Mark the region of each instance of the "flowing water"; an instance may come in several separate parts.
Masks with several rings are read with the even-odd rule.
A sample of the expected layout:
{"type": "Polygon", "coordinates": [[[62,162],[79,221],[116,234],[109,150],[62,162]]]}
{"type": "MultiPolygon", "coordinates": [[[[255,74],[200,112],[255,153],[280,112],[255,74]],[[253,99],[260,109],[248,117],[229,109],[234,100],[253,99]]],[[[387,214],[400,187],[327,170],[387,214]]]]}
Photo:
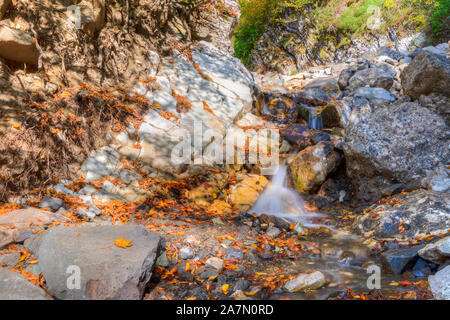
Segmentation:
{"type": "MultiPolygon", "coordinates": [[[[367,268],[371,263],[381,268],[383,263],[378,259],[368,256],[368,248],[364,245],[359,237],[339,228],[313,222],[319,218],[327,218],[326,214],[311,212],[304,208],[305,202],[300,195],[294,190],[289,189],[287,181],[288,172],[286,165],[281,165],[272,178],[271,182],[257,200],[250,213],[271,215],[285,218],[300,223],[305,227],[310,228],[325,227],[330,231],[328,237],[310,236],[303,242],[307,245],[315,242],[320,250],[320,255],[302,255],[293,261],[280,261],[279,269],[293,275],[312,269],[321,271],[331,282],[326,286],[318,290],[294,293],[280,293],[272,295],[271,299],[287,298],[294,299],[327,299],[335,294],[348,288],[356,292],[369,292],[368,283],[369,274],[367,268]]],[[[382,274],[381,279],[382,293],[392,293],[393,287],[388,284],[395,280],[392,276],[382,274]]]]}
{"type": "Polygon", "coordinates": [[[313,107],[308,107],[310,106],[307,107],[308,111],[308,125],[313,129],[319,130],[323,129],[323,123],[322,114],[321,116],[322,109],[321,108],[313,107]]]}
{"type": "Polygon", "coordinates": [[[324,215],[310,212],[304,208],[305,203],[298,193],[296,191],[289,189],[287,182],[287,165],[281,165],[278,168],[273,177],[271,182],[258,199],[250,211],[256,214],[264,214],[286,218],[292,221],[300,222],[306,227],[317,227],[318,225],[311,222],[312,219],[325,216],[324,215]]]}

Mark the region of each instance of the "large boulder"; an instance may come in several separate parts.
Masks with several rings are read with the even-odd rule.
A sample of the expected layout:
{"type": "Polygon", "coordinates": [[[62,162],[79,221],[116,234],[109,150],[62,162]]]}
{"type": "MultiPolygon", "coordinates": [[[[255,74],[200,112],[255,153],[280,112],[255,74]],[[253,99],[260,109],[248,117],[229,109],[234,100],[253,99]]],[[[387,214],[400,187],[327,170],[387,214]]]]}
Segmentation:
{"type": "MultiPolygon", "coordinates": [[[[392,185],[403,183],[409,188],[414,188],[422,185],[428,171],[433,170],[438,166],[446,163],[450,155],[448,147],[450,132],[444,121],[436,114],[422,107],[417,103],[410,103],[406,102],[395,105],[366,110],[364,116],[351,116],[347,124],[344,148],[348,175],[355,183],[358,198],[369,201],[376,200],[391,193],[385,193],[392,185]]],[[[352,111],[356,112],[360,109],[352,111]]]]}
{"type": "Polygon", "coordinates": [[[238,182],[230,188],[230,191],[227,199],[229,204],[231,205],[234,212],[248,211],[253,205],[256,201],[264,189],[268,182],[268,181],[265,177],[261,175],[251,174],[242,174],[244,175],[238,175],[236,181],[238,182]]]}
{"type": "Polygon", "coordinates": [[[354,223],[355,230],[364,233],[370,232],[375,238],[400,238],[407,237],[411,238],[433,234],[447,233],[450,226],[450,201],[448,194],[431,191],[422,190],[414,192],[403,194],[390,199],[382,204],[377,204],[367,209],[364,214],[356,219],[354,223]]]}
{"type": "Polygon", "coordinates": [[[444,56],[435,54],[428,51],[423,51],[418,55],[417,55],[409,65],[405,68],[401,74],[401,79],[404,92],[414,98],[418,98],[422,94],[429,94],[433,92],[449,95],[450,91],[450,65],[449,60],[444,56]]]}
{"type": "Polygon", "coordinates": [[[330,142],[324,141],[320,141],[317,145],[309,147],[301,151],[296,155],[287,159],[295,188],[300,192],[311,192],[317,190],[326,179],[326,177],[338,167],[342,159],[341,153],[334,149],[334,145],[330,142]]]}
{"type": "Polygon", "coordinates": [[[141,85],[138,89],[138,93],[156,104],[159,108],[144,115],[142,124],[136,133],[142,149],[132,149],[133,141],[118,150],[121,155],[131,158],[139,159],[155,168],[172,173],[184,171],[186,165],[190,164],[193,156],[201,156],[212,140],[217,141],[223,138],[239,117],[252,109],[256,87],[252,75],[242,64],[239,60],[205,42],[201,42],[188,49],[188,54],[162,60],[161,64],[160,81],[166,84],[157,88],[145,89],[141,85]],[[192,143],[195,136],[195,143],[192,143]]]}
{"type": "Polygon", "coordinates": [[[144,292],[145,286],[150,279],[155,261],[159,254],[162,239],[158,234],[147,232],[144,227],[135,225],[127,225],[123,226],[115,225],[86,225],[82,226],[60,226],[51,228],[26,245],[39,258],[39,267],[43,274],[49,290],[53,296],[59,299],[74,299],[78,300],[95,299],[141,299],[144,292]],[[131,242],[131,246],[123,248],[115,245],[115,241],[122,238],[131,242]],[[73,279],[74,288],[67,288],[71,276],[75,277],[79,276],[79,287],[77,287],[77,279],[73,279]]]}
{"type": "Polygon", "coordinates": [[[60,214],[34,208],[15,210],[0,216],[0,249],[11,243],[18,242],[19,244],[34,234],[33,231],[39,231],[54,222],[66,222],[70,220],[60,214]]]}
{"type": "Polygon", "coordinates": [[[26,63],[32,65],[37,65],[38,63],[39,53],[37,49],[34,41],[31,35],[24,31],[16,29],[11,28],[5,25],[0,25],[0,57],[17,62],[22,63],[26,63]]]}
{"type": "Polygon", "coordinates": [[[352,91],[360,87],[374,87],[383,88],[389,90],[392,86],[394,81],[394,77],[380,68],[376,67],[372,67],[367,69],[356,72],[349,80],[349,87],[352,91]]]}
{"type": "Polygon", "coordinates": [[[0,300],[51,300],[52,298],[42,289],[36,286],[24,278],[20,273],[4,268],[0,268],[0,300]]]}
{"type": "Polygon", "coordinates": [[[436,275],[429,276],[428,281],[430,287],[435,299],[440,300],[450,300],[450,265],[444,268],[435,274],[436,275]]]}

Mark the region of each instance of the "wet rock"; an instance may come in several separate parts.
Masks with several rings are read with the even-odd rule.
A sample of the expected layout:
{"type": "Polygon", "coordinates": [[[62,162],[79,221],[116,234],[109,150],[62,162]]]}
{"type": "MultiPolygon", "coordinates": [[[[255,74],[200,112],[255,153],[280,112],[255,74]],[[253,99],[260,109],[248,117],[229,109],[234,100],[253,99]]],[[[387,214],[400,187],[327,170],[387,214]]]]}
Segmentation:
{"type": "Polygon", "coordinates": [[[0,57],[6,59],[21,63],[26,63],[32,65],[37,65],[38,63],[39,52],[38,51],[31,35],[24,31],[16,29],[11,28],[5,25],[0,25],[0,57]]]}
{"type": "Polygon", "coordinates": [[[16,265],[21,256],[21,254],[19,253],[10,253],[6,254],[0,255],[0,267],[12,268],[12,267],[16,265]]]}
{"type": "Polygon", "coordinates": [[[289,281],[285,284],[284,289],[291,293],[305,290],[309,289],[312,290],[317,289],[321,287],[325,284],[325,276],[319,271],[315,271],[311,273],[303,273],[298,275],[293,279],[289,281]]]}
{"type": "Polygon", "coordinates": [[[277,237],[281,232],[281,230],[275,227],[269,227],[267,231],[266,230],[266,234],[270,236],[277,237]]]}
{"type": "Polygon", "coordinates": [[[428,244],[418,252],[420,257],[424,259],[432,262],[436,264],[442,264],[446,261],[450,259],[450,236],[433,243],[428,244]]]}
{"type": "Polygon", "coordinates": [[[415,188],[423,184],[423,179],[427,177],[427,172],[446,162],[450,155],[448,147],[450,132],[443,120],[437,115],[415,103],[401,103],[396,105],[381,107],[367,112],[361,117],[357,117],[352,114],[347,126],[344,144],[344,151],[348,176],[355,182],[357,197],[368,201],[377,200],[383,196],[382,190],[389,186],[399,183],[403,183],[409,188],[415,188]]]}
{"type": "Polygon", "coordinates": [[[381,69],[376,67],[372,67],[361,71],[356,72],[349,80],[349,86],[350,90],[354,90],[358,88],[367,86],[371,87],[382,88],[388,90],[392,87],[394,80],[393,76],[381,69]]]}
{"type": "Polygon", "coordinates": [[[318,88],[305,88],[301,91],[300,91],[296,97],[297,98],[303,103],[313,106],[323,106],[327,105],[331,98],[326,92],[318,88]]]}
{"type": "Polygon", "coordinates": [[[333,144],[330,142],[320,142],[316,145],[305,149],[287,160],[293,179],[294,185],[299,192],[309,192],[314,191],[325,181],[327,176],[337,168],[342,158],[341,154],[335,150],[333,144]]]}
{"type": "Polygon", "coordinates": [[[73,227],[59,226],[51,228],[35,239],[35,252],[39,260],[39,266],[45,278],[49,290],[57,299],[141,299],[146,284],[150,279],[153,267],[161,246],[161,237],[155,233],[148,233],[143,226],[128,225],[124,226],[112,225],[86,225],[73,227]],[[70,267],[77,266],[81,272],[80,289],[67,290],[67,270],[75,271],[70,267]],[[121,248],[114,245],[115,240],[123,238],[132,242],[132,247],[121,248]]]}
{"type": "Polygon", "coordinates": [[[362,233],[373,232],[373,235],[378,238],[409,237],[410,238],[432,234],[446,233],[448,228],[450,228],[450,202],[446,194],[432,191],[421,190],[414,192],[400,195],[392,198],[386,203],[373,206],[367,209],[367,213],[357,218],[354,223],[354,228],[362,233]]]}
{"type": "Polygon", "coordinates": [[[166,252],[163,252],[157,259],[155,264],[156,266],[167,267],[169,266],[169,263],[168,258],[166,252]]]}
{"type": "Polygon", "coordinates": [[[0,268],[0,300],[53,300],[42,288],[36,286],[24,278],[20,273],[4,268],[0,268]]]}
{"type": "Polygon", "coordinates": [[[237,177],[237,183],[230,188],[230,192],[228,196],[228,202],[233,207],[233,211],[237,212],[246,211],[250,209],[256,201],[266,185],[267,185],[268,181],[265,177],[261,175],[249,174],[245,174],[237,177]]]}
{"type": "MultiPolygon", "coordinates": [[[[274,116],[276,121],[283,123],[293,123],[297,121],[298,115],[298,111],[293,100],[287,97],[283,96],[278,96],[280,97],[271,98],[267,104],[267,108],[272,115],[274,116]]],[[[236,123],[238,126],[240,121],[236,123]]]]}
{"type": "Polygon", "coordinates": [[[180,249],[180,258],[184,260],[191,259],[193,258],[195,254],[192,248],[190,247],[185,247],[180,249]]]}
{"type": "Polygon", "coordinates": [[[42,200],[39,205],[39,208],[48,209],[53,210],[51,211],[56,211],[60,208],[64,206],[64,204],[63,200],[56,198],[51,197],[49,196],[45,196],[42,200]]]}
{"type": "Polygon", "coordinates": [[[401,74],[402,85],[405,93],[414,98],[419,98],[421,94],[440,93],[448,95],[450,91],[450,60],[443,56],[434,54],[423,50],[419,55],[417,55],[409,65],[405,68],[401,74]]]}
{"type": "Polygon", "coordinates": [[[310,137],[309,128],[307,125],[297,124],[293,124],[288,126],[288,127],[281,130],[281,133],[286,140],[290,143],[294,145],[300,147],[298,148],[303,149],[311,145],[310,137]]]}
{"type": "Polygon", "coordinates": [[[386,260],[391,271],[395,274],[399,274],[403,273],[407,269],[413,267],[417,261],[418,257],[418,251],[424,246],[416,246],[409,248],[402,248],[388,251],[383,253],[383,256],[386,260]]]}
{"type": "Polygon", "coordinates": [[[356,97],[367,99],[371,104],[377,105],[381,105],[396,101],[396,96],[390,92],[385,89],[381,88],[363,87],[362,87],[355,90],[354,95],[356,97]]]}
{"type": "Polygon", "coordinates": [[[18,242],[20,243],[24,241],[28,238],[33,235],[33,230],[40,230],[56,221],[57,222],[66,222],[70,220],[65,217],[49,211],[42,210],[35,208],[29,208],[27,209],[15,210],[0,216],[0,248],[14,242],[18,242]]]}
{"type": "Polygon", "coordinates": [[[292,230],[292,232],[293,232],[298,235],[306,235],[308,232],[306,228],[299,222],[295,224],[292,230]]]}
{"type": "Polygon", "coordinates": [[[440,300],[450,300],[450,264],[435,274],[434,276],[429,276],[428,281],[430,287],[435,299],[440,300]]]}
{"type": "Polygon", "coordinates": [[[205,263],[205,267],[209,267],[214,269],[218,271],[218,272],[222,271],[222,270],[224,266],[224,262],[222,259],[215,257],[211,257],[213,258],[209,258],[205,263]]]}

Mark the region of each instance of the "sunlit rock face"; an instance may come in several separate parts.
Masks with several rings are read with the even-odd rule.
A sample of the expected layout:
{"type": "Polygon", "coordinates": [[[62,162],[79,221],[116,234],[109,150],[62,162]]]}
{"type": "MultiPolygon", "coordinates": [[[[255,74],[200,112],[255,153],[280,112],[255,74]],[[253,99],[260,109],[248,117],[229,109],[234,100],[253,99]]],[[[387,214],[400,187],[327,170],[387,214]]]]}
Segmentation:
{"type": "Polygon", "coordinates": [[[344,147],[348,176],[353,180],[356,186],[356,196],[360,199],[371,201],[380,199],[383,195],[389,195],[390,187],[401,182],[408,188],[415,188],[424,184],[423,180],[427,177],[428,173],[445,164],[450,154],[448,147],[450,132],[443,119],[438,115],[416,103],[407,102],[375,108],[357,109],[351,115],[347,126],[344,147]],[[357,114],[364,111],[364,115],[357,114]]]}

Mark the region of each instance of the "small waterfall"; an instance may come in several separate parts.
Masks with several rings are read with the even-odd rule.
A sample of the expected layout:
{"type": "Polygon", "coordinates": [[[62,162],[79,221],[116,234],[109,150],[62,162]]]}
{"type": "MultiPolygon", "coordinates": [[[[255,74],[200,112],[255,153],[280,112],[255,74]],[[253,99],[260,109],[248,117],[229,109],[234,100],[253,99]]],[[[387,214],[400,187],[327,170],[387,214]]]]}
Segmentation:
{"type": "Polygon", "coordinates": [[[277,171],[272,178],[271,184],[267,186],[250,211],[250,213],[260,214],[264,214],[282,217],[297,222],[301,222],[306,227],[315,227],[320,226],[309,221],[312,218],[323,217],[323,214],[311,213],[304,209],[304,201],[297,192],[288,188],[287,183],[287,165],[283,165],[278,167],[277,171]]]}
{"type": "Polygon", "coordinates": [[[323,122],[322,115],[321,116],[322,109],[321,108],[313,107],[309,107],[309,106],[305,108],[307,108],[309,116],[308,117],[308,122],[309,126],[313,129],[319,130],[323,129],[323,122]]]}

